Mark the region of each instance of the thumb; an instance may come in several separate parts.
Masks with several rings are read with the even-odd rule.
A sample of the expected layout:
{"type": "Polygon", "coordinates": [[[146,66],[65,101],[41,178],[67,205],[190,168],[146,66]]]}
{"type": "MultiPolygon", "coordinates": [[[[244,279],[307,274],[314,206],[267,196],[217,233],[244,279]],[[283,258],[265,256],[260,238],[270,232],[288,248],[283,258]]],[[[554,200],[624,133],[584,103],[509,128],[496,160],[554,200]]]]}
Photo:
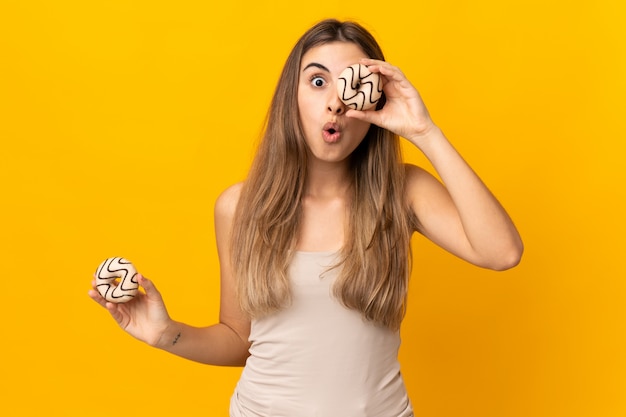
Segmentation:
{"type": "Polygon", "coordinates": [[[138,283],[145,291],[146,296],[150,299],[161,299],[160,293],[155,286],[152,281],[145,277],[141,274],[138,274],[138,283]]]}
{"type": "Polygon", "coordinates": [[[381,121],[381,117],[378,111],[374,110],[363,110],[361,111],[350,109],[345,113],[346,117],[355,119],[380,126],[381,121]]]}

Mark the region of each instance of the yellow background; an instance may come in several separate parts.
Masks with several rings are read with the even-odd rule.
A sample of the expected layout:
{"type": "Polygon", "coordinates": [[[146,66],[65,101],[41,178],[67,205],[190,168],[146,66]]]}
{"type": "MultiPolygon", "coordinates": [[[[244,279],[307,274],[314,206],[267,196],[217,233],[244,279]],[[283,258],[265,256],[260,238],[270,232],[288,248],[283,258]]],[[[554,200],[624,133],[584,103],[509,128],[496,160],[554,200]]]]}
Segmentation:
{"type": "MultiPolygon", "coordinates": [[[[504,274],[486,271],[461,262],[418,236],[414,241],[415,265],[401,353],[403,371],[417,416],[626,416],[626,360],[624,292],[625,183],[626,7],[622,0],[587,2],[533,0],[300,2],[286,1],[215,2],[207,1],[1,1],[0,8],[0,180],[2,283],[0,289],[0,403],[10,416],[224,415],[240,369],[203,366],[151,349],[129,337],[87,295],[92,273],[106,256],[126,256],[161,288],[172,316],[198,326],[215,322],[218,309],[218,269],[212,223],[213,204],[221,189],[244,178],[279,71],[292,45],[305,29],[323,17],[355,18],[371,29],[382,45],[389,61],[401,67],[421,92],[435,120],[508,209],[522,233],[527,248],[521,266],[504,274]]],[[[418,151],[406,147],[406,160],[428,166],[418,151]]]]}

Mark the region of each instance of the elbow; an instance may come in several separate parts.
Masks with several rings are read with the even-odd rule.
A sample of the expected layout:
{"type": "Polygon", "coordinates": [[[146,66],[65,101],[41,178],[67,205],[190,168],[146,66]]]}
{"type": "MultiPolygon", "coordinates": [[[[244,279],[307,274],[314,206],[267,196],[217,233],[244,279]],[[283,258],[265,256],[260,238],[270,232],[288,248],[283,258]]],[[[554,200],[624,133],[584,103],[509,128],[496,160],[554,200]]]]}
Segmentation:
{"type": "Polygon", "coordinates": [[[518,255],[503,259],[499,262],[494,264],[490,269],[494,270],[495,271],[505,271],[513,268],[517,266],[521,261],[521,254],[518,255]]]}
{"type": "Polygon", "coordinates": [[[495,271],[505,271],[513,268],[517,266],[521,261],[524,249],[523,245],[521,241],[504,250],[486,267],[495,271]]]}
{"type": "Polygon", "coordinates": [[[243,353],[234,359],[233,362],[232,362],[227,365],[234,367],[244,367],[250,354],[247,350],[245,353],[243,353]]]}

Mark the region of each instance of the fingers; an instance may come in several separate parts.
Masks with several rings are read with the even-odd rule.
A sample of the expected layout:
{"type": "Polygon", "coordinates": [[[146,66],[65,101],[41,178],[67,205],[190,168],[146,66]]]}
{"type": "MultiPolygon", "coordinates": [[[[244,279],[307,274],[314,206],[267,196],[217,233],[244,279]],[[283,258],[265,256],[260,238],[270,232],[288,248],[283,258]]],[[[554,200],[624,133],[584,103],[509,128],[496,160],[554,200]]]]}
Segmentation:
{"type": "Polygon", "coordinates": [[[379,73],[391,80],[400,81],[404,80],[406,78],[402,71],[397,67],[392,65],[385,61],[371,59],[367,58],[364,58],[359,61],[363,64],[366,65],[371,72],[379,73]]]}
{"type": "Polygon", "coordinates": [[[88,291],[88,296],[103,307],[110,311],[111,311],[111,306],[116,307],[116,304],[108,301],[103,297],[102,296],[96,288],[95,279],[92,283],[92,289],[88,291]]]}
{"type": "Polygon", "coordinates": [[[124,324],[124,315],[120,312],[118,304],[113,303],[109,302],[106,302],[105,307],[116,322],[123,328],[125,327],[124,324]]]}
{"type": "Polygon", "coordinates": [[[352,118],[376,125],[381,126],[382,119],[380,113],[374,110],[366,110],[362,111],[350,109],[345,114],[347,118],[352,118]]]}
{"type": "MultiPolygon", "coordinates": [[[[139,285],[143,288],[147,296],[151,299],[160,299],[161,297],[160,293],[151,281],[139,273],[137,278],[139,285]]],[[[110,303],[97,291],[95,278],[91,283],[92,289],[88,291],[89,297],[102,306],[107,308],[107,304],[115,305],[115,303],[110,303]]]]}
{"type": "Polygon", "coordinates": [[[89,297],[102,306],[106,308],[106,302],[108,302],[104,299],[96,288],[96,283],[95,279],[91,281],[91,283],[92,289],[88,291],[88,293],[89,297]]]}
{"type": "Polygon", "coordinates": [[[141,287],[145,290],[145,295],[151,300],[161,300],[161,294],[156,288],[152,281],[146,278],[142,275],[138,273],[138,282],[141,287]]]}
{"type": "Polygon", "coordinates": [[[106,300],[101,296],[97,290],[92,289],[88,291],[88,296],[103,307],[106,307],[106,300]]]}
{"type": "MultiPolygon", "coordinates": [[[[117,304],[109,302],[101,296],[99,292],[94,289],[88,290],[88,295],[96,302],[101,306],[106,309],[116,322],[120,325],[122,325],[123,317],[118,308],[117,304]]],[[[92,286],[95,285],[95,282],[92,282],[92,286]]]]}
{"type": "Polygon", "coordinates": [[[360,63],[369,67],[370,66],[374,66],[383,64],[387,63],[385,61],[367,58],[361,58],[360,61],[360,63]]]}

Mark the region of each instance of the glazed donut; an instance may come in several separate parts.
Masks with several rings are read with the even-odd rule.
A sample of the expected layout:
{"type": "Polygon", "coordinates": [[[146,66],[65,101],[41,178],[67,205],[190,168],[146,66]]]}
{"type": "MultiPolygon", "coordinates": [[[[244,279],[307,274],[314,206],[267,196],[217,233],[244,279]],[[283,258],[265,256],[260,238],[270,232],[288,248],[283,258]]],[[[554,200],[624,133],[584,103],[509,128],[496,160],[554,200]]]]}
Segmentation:
{"type": "Polygon", "coordinates": [[[101,296],[108,301],[115,303],[124,303],[129,301],[135,297],[138,291],[137,270],[130,261],[120,257],[113,257],[107,259],[101,263],[96,272],[96,287],[101,296]],[[120,279],[119,284],[115,279],[120,279]]]}
{"type": "Polygon", "coordinates": [[[338,79],[337,88],[339,96],[346,106],[350,107],[356,110],[366,110],[370,109],[376,105],[382,95],[382,83],[381,78],[378,73],[372,73],[365,65],[359,64],[355,64],[342,71],[338,79]]]}

